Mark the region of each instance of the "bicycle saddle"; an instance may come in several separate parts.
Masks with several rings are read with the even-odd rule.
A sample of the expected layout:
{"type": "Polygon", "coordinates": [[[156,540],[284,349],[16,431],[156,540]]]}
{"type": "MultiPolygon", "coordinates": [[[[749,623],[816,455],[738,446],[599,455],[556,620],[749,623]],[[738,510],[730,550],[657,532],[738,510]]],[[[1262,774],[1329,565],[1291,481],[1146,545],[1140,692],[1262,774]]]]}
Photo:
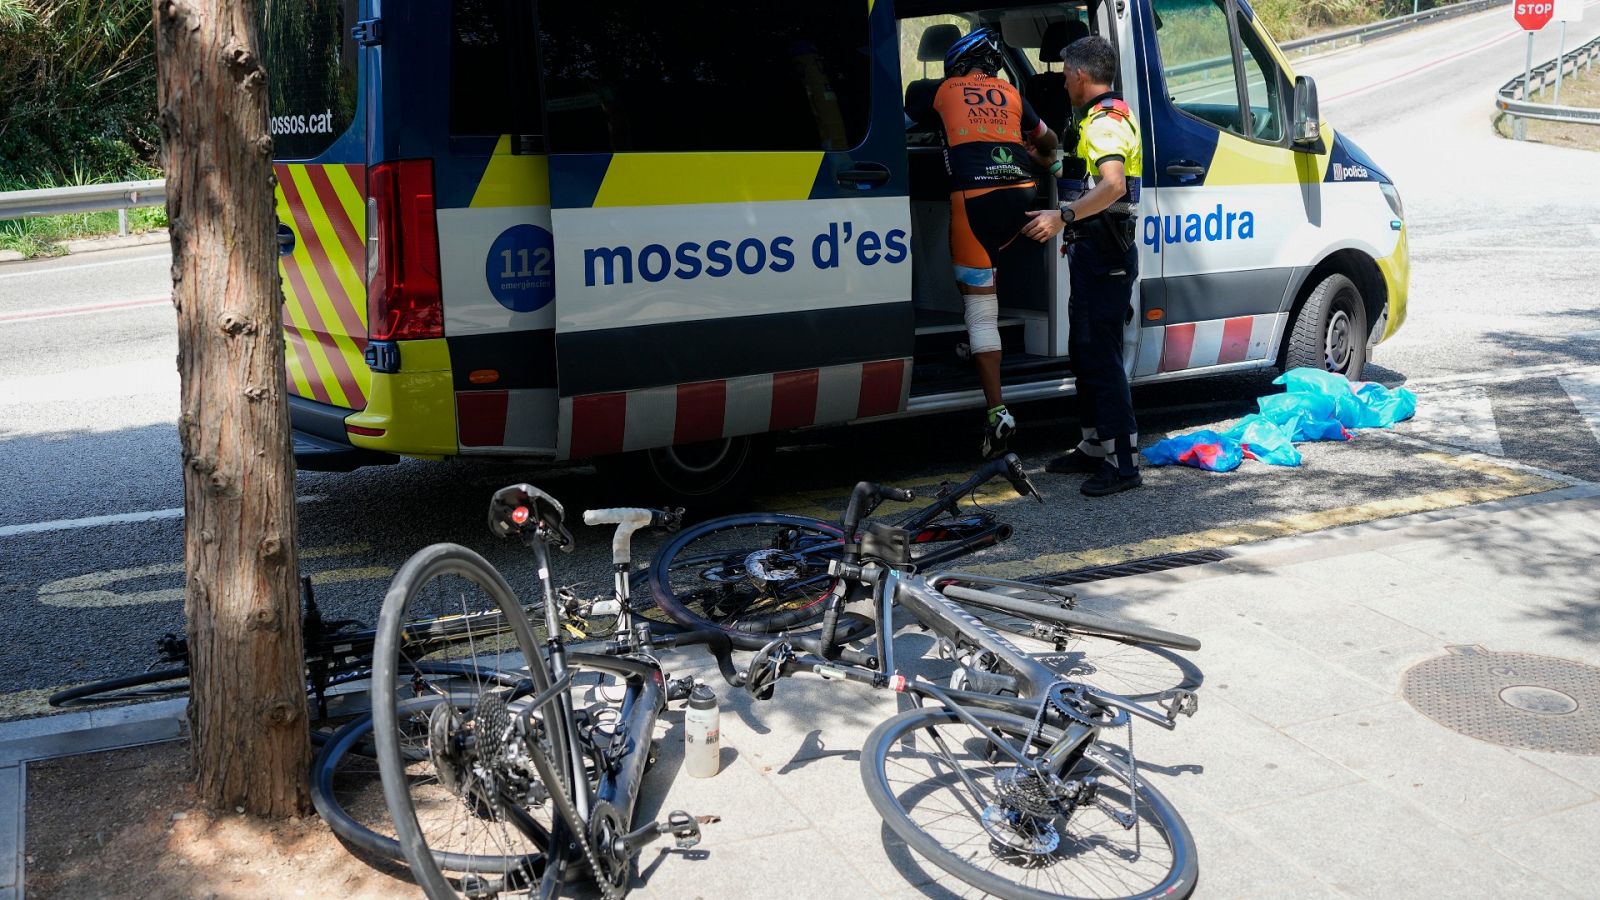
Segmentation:
{"type": "Polygon", "coordinates": [[[502,488],[494,494],[489,508],[488,522],[491,533],[498,537],[507,538],[524,535],[532,528],[542,526],[550,543],[560,547],[569,547],[573,539],[564,525],[564,509],[558,500],[530,484],[523,483],[502,488]]]}

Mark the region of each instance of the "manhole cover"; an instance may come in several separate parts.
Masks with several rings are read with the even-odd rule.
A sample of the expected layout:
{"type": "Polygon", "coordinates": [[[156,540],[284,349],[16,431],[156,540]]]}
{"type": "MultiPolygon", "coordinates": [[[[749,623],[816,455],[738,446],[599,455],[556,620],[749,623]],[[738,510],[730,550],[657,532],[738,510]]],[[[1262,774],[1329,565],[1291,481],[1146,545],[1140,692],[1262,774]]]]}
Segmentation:
{"type": "Polygon", "coordinates": [[[1490,652],[1480,647],[1450,647],[1446,655],[1421,662],[1403,674],[1401,693],[1415,709],[1442,725],[1463,734],[1503,746],[1567,754],[1600,756],[1600,668],[1564,659],[1531,654],[1490,652]]]}

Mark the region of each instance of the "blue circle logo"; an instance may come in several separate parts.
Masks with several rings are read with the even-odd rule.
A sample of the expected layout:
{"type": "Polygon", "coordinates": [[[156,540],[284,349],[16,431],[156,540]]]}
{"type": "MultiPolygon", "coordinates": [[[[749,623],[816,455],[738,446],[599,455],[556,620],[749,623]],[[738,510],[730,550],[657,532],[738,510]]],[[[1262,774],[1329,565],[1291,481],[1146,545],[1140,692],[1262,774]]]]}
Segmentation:
{"type": "Polygon", "coordinates": [[[553,236],[549,230],[530,224],[520,224],[503,231],[494,241],[486,259],[485,275],[489,290],[500,305],[514,312],[531,312],[541,309],[554,299],[555,292],[553,236]]]}

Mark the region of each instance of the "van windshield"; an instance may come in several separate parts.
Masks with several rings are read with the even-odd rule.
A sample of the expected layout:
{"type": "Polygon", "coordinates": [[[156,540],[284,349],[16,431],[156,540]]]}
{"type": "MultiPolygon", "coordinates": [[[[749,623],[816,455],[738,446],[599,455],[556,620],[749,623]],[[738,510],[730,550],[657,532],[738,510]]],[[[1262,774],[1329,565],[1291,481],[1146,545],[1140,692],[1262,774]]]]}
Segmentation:
{"type": "Polygon", "coordinates": [[[270,129],[274,139],[274,157],[280,160],[305,160],[323,155],[354,121],[358,90],[358,53],[350,32],[358,18],[359,0],[263,0],[261,7],[262,56],[268,74],[270,129]]]}

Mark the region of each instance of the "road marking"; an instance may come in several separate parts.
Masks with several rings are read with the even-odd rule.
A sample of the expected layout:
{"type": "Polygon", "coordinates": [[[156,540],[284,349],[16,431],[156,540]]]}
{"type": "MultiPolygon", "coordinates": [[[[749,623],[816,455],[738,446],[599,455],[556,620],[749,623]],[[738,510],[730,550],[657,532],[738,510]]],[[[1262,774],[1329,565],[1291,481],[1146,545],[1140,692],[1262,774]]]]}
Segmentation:
{"type": "Polygon", "coordinates": [[[1504,452],[1498,433],[1488,388],[1482,385],[1470,385],[1456,388],[1425,391],[1419,399],[1415,416],[1399,426],[1407,433],[1441,444],[1466,448],[1496,456],[1503,456],[1504,452]]]}
{"type": "Polygon", "coordinates": [[[1597,442],[1600,442],[1600,372],[1589,371],[1556,378],[1558,382],[1565,391],[1595,436],[1597,442]]]}
{"type": "MultiPolygon", "coordinates": [[[[68,608],[105,608],[182,601],[186,590],[182,586],[117,592],[106,589],[120,583],[145,578],[183,575],[184,563],[178,562],[105,570],[61,579],[41,585],[37,591],[38,602],[50,606],[68,608]]],[[[395,571],[393,567],[369,566],[334,569],[309,573],[315,586],[390,578],[395,571]]],[[[349,544],[302,550],[299,555],[301,560],[348,556],[369,552],[373,548],[368,544],[349,544]]]]}
{"type": "Polygon", "coordinates": [[[161,253],[115,260],[33,269],[26,271],[0,273],[0,279],[24,277],[38,277],[58,273],[148,261],[170,259],[170,253],[161,253]]]}
{"type": "MultiPolygon", "coordinates": [[[[825,520],[831,522],[839,521],[848,499],[848,489],[841,494],[840,488],[822,488],[795,492],[765,499],[760,504],[761,508],[776,512],[825,520]]],[[[875,518],[883,518],[926,506],[934,497],[940,485],[947,482],[953,486],[966,481],[972,473],[964,472],[921,477],[912,482],[895,482],[892,486],[910,488],[915,492],[917,498],[909,502],[885,501],[875,514],[875,518]]],[[[982,503],[1001,504],[1024,498],[1003,478],[997,478],[977,490],[971,496],[982,503]]]]}
{"type": "Polygon", "coordinates": [[[1490,40],[1450,55],[1432,61],[1399,74],[1387,77],[1377,82],[1325,98],[1322,102],[1329,103],[1372,91],[1471,54],[1488,48],[1523,34],[1523,30],[1519,29],[1513,32],[1501,35],[1490,40]]]}
{"type": "Polygon", "coordinates": [[[1406,515],[1506,499],[1565,487],[1562,483],[1528,474],[1481,459],[1428,452],[1417,457],[1494,477],[1496,484],[1451,489],[1336,508],[1085,551],[1039,555],[1034,558],[982,565],[962,565],[962,571],[1005,577],[1036,576],[1178,553],[1238,545],[1406,515]]]}
{"type": "Polygon", "coordinates": [[[124,311],[166,304],[170,305],[171,299],[170,294],[156,297],[56,309],[34,309],[0,314],[0,322],[18,322],[84,315],[101,312],[124,311]]]}
{"type": "Polygon", "coordinates": [[[1448,385],[1460,385],[1480,383],[1503,383],[1541,377],[1575,375],[1589,373],[1600,373],[1600,366],[1577,366],[1571,363],[1555,363],[1524,367],[1513,367],[1484,371],[1406,380],[1401,385],[1416,390],[1435,388],[1448,385]]]}
{"type": "MultiPolygon", "coordinates": [[[[50,521],[0,527],[0,538],[18,535],[112,525],[130,524],[179,518],[183,516],[183,508],[166,509],[142,512],[50,521]]],[[[295,498],[297,503],[314,503],[324,499],[323,495],[309,495],[295,498]]]]}

